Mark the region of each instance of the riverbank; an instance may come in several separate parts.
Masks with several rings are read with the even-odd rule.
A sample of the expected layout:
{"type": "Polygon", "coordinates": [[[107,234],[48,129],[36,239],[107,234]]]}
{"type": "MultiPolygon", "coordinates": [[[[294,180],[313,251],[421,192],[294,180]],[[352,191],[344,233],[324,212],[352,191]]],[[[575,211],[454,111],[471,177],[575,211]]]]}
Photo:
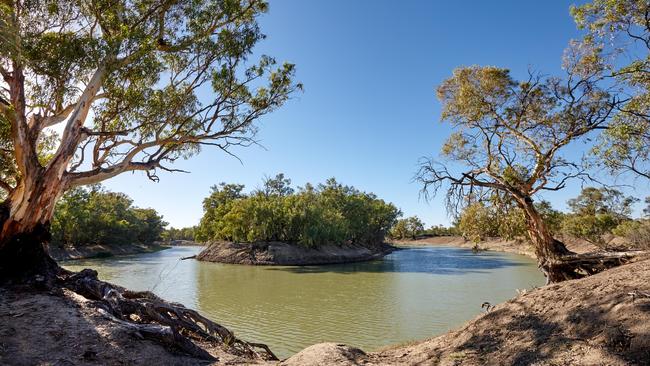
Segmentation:
{"type": "Polygon", "coordinates": [[[293,265],[297,266],[310,265],[333,264],[356,262],[378,259],[395,250],[394,246],[386,245],[371,247],[348,245],[343,246],[331,245],[325,245],[313,248],[279,242],[261,243],[241,243],[217,242],[209,245],[196,256],[196,260],[221,263],[253,265],[293,265]]]}
{"type": "MultiPolygon", "coordinates": [[[[0,287],[0,365],[207,365],[205,361],[183,355],[168,349],[156,342],[148,340],[141,335],[103,316],[96,303],[66,289],[54,292],[32,289],[5,287],[0,287]]],[[[268,364],[263,361],[255,360],[229,353],[220,347],[207,343],[197,344],[219,360],[214,364],[245,365],[268,364]]]]}
{"type": "Polygon", "coordinates": [[[105,244],[88,245],[73,247],[66,247],[48,246],[48,252],[51,257],[57,261],[110,257],[144,253],[150,253],[170,248],[168,246],[157,242],[150,244],[142,244],[138,243],[105,245],[105,244]]]}
{"type": "MultiPolygon", "coordinates": [[[[345,345],[332,343],[312,345],[279,364],[285,366],[308,365],[454,365],[515,364],[556,365],[645,365],[650,357],[650,267],[650,260],[643,260],[612,269],[590,277],[532,289],[481,314],[458,328],[440,336],[400,346],[387,347],[381,351],[368,353],[345,345]]],[[[179,365],[206,365],[204,361],[177,354],[156,343],[142,338],[104,317],[93,302],[66,290],[61,293],[0,287],[0,364],[15,365],[47,364],[76,365],[124,365],[170,364],[179,365]]],[[[278,363],[246,359],[207,344],[200,344],[219,359],[214,365],[278,365],[278,363]]]]}
{"type": "MultiPolygon", "coordinates": [[[[441,236],[437,237],[429,237],[419,238],[415,240],[399,240],[391,242],[390,244],[399,247],[434,246],[448,246],[472,249],[476,246],[481,250],[485,250],[512,253],[527,256],[532,258],[536,258],[532,245],[524,240],[506,240],[499,238],[494,238],[476,243],[465,239],[459,236],[441,236]]],[[[576,253],[585,253],[600,250],[594,245],[582,240],[569,239],[563,241],[568,249],[576,253]]]]}
{"type": "Polygon", "coordinates": [[[438,337],[405,346],[398,346],[374,353],[366,353],[361,350],[343,345],[330,343],[314,345],[288,359],[283,366],[358,365],[509,365],[647,365],[650,358],[650,282],[650,260],[646,259],[609,270],[587,278],[569,281],[533,289],[491,309],[460,328],[438,337]]]}

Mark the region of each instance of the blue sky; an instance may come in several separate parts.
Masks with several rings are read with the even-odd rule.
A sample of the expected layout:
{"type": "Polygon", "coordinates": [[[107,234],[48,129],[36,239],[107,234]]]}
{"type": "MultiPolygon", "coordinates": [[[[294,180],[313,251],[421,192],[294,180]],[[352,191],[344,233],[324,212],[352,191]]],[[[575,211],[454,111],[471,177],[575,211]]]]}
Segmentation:
{"type": "MultiPolygon", "coordinates": [[[[439,121],[440,105],[435,96],[435,87],[457,67],[465,65],[491,65],[509,68],[515,77],[524,77],[530,67],[549,75],[561,73],[561,55],[570,39],[580,36],[569,14],[570,1],[498,1],[334,0],[322,1],[270,0],[270,12],[260,18],[261,27],[268,36],[257,48],[258,52],[297,64],[297,79],[305,84],[305,90],[279,110],[261,119],[258,138],[263,146],[234,150],[243,163],[216,150],[208,149],[190,160],[178,162],[175,167],[191,171],[191,174],[160,174],[160,183],[152,183],[141,173],[128,173],[106,182],[108,189],[128,193],[138,206],[155,208],[175,227],[196,225],[202,214],[201,201],[208,193],[211,185],[222,181],[245,184],[249,190],[259,185],[263,176],[284,172],[296,185],[321,182],[333,176],[341,182],[371,192],[401,208],[405,215],[418,215],[428,224],[447,224],[449,220],[440,196],[429,203],[419,198],[420,186],[411,181],[421,156],[436,156],[450,129],[439,121]]],[[[577,183],[564,191],[544,196],[559,208],[564,208],[567,199],[577,194],[580,188],[577,183]]],[[[634,193],[642,198],[648,191],[647,182],[639,181],[634,193]]]]}

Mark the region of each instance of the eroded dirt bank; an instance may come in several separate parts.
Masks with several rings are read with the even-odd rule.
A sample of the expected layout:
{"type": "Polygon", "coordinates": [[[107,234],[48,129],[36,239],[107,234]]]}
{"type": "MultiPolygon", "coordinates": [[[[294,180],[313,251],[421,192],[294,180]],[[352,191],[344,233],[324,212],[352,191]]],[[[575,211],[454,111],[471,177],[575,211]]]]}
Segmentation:
{"type": "MultiPolygon", "coordinates": [[[[141,338],[101,315],[93,302],[66,289],[57,294],[31,289],[22,289],[0,286],[0,365],[203,365],[207,362],[173,352],[155,342],[141,338]]],[[[262,361],[256,361],[228,353],[219,347],[201,343],[202,347],[218,358],[217,364],[245,365],[266,364],[262,361]]]]}
{"type": "Polygon", "coordinates": [[[196,257],[197,260],[223,263],[257,265],[310,265],[344,263],[372,260],[380,258],[396,249],[388,245],[372,247],[345,245],[347,246],[328,245],[312,248],[278,242],[262,243],[238,243],[218,242],[211,244],[196,257]]]}
{"type": "Polygon", "coordinates": [[[159,243],[145,244],[134,243],[130,244],[119,244],[109,245],[97,244],[72,247],[60,247],[52,245],[48,246],[48,252],[52,258],[58,261],[67,260],[71,260],[102,257],[106,257],[145,253],[153,252],[169,248],[169,246],[162,245],[159,243]]]}
{"type": "MultiPolygon", "coordinates": [[[[443,335],[406,346],[391,347],[382,351],[369,353],[344,345],[329,343],[311,346],[280,364],[287,365],[581,365],[649,365],[650,356],[650,260],[644,259],[586,278],[533,289],[495,307],[455,330],[443,335]]],[[[151,365],[206,365],[204,361],[180,355],[154,342],[137,337],[103,316],[90,301],[67,290],[61,293],[0,287],[0,365],[151,365]]],[[[273,362],[256,361],[229,354],[217,346],[200,344],[219,359],[214,365],[278,365],[273,362]]]]}

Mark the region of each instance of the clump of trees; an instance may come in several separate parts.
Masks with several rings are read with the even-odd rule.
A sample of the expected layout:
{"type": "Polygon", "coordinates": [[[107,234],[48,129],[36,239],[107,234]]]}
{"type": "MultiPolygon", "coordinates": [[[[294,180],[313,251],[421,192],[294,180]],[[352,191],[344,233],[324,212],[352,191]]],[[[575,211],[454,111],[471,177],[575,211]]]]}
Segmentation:
{"type": "Polygon", "coordinates": [[[105,190],[100,186],[96,185],[89,188],[76,188],[66,193],[57,204],[51,225],[52,237],[52,244],[60,246],[79,246],[95,244],[113,244],[142,243],[149,244],[161,239],[164,228],[167,224],[155,210],[150,208],[140,208],[133,206],[133,202],[125,193],[112,192],[105,190]]]}
{"type": "Polygon", "coordinates": [[[418,236],[424,234],[424,223],[416,216],[409,217],[397,220],[397,221],[389,233],[389,236],[394,239],[411,239],[415,240],[418,236]]]}
{"type": "Polygon", "coordinates": [[[239,184],[222,184],[213,186],[210,195],[203,201],[204,215],[197,229],[196,238],[200,241],[221,240],[239,242],[264,242],[279,241],[311,247],[327,244],[342,244],[375,245],[381,244],[401,213],[393,204],[380,200],[373,194],[360,191],[353,187],[340,184],[334,178],[328,179],[325,183],[314,186],[310,184],[296,190],[291,187],[291,181],[279,173],[276,177],[266,179],[262,187],[248,194],[244,193],[244,186],[239,184]]]}
{"type": "Polygon", "coordinates": [[[182,240],[193,241],[195,240],[195,238],[197,227],[195,226],[191,226],[193,227],[177,228],[171,227],[165,230],[161,235],[163,240],[168,241],[182,240]]]}
{"type": "Polygon", "coordinates": [[[434,224],[423,232],[423,235],[430,236],[456,236],[460,234],[455,224],[450,226],[445,226],[440,224],[436,225],[434,224]]]}
{"type": "MultiPolygon", "coordinates": [[[[548,201],[536,202],[535,206],[548,228],[555,237],[582,239],[607,249],[611,247],[621,247],[634,249],[645,248],[650,244],[650,236],[646,235],[650,229],[647,218],[650,213],[650,207],[644,209],[645,218],[631,219],[633,205],[640,200],[626,195],[615,189],[604,187],[600,188],[585,187],[577,197],[568,201],[569,212],[562,212],[554,209],[548,201]]],[[[455,224],[455,228],[466,239],[478,242],[491,237],[499,237],[508,240],[525,237],[527,228],[524,214],[518,207],[505,205],[497,200],[489,199],[470,204],[461,211],[455,224]]],[[[645,203],[650,205],[650,196],[645,203]]]]}
{"type": "MultiPolygon", "coordinates": [[[[527,228],[524,212],[518,207],[511,202],[503,202],[505,197],[494,196],[489,199],[472,203],[465,207],[459,214],[455,224],[455,227],[458,233],[465,238],[474,242],[479,242],[492,237],[497,237],[510,240],[527,236],[527,228]]],[[[542,201],[534,204],[551,233],[556,234],[560,232],[560,227],[563,214],[553,209],[548,201],[542,201]]]]}
{"type": "Polygon", "coordinates": [[[597,188],[589,187],[582,190],[579,196],[567,202],[571,212],[564,219],[562,225],[562,231],[567,235],[583,239],[598,245],[606,246],[608,241],[606,235],[613,233],[613,230],[622,224],[631,221],[632,205],[639,199],[624,196],[620,191],[608,188],[597,188]]]}

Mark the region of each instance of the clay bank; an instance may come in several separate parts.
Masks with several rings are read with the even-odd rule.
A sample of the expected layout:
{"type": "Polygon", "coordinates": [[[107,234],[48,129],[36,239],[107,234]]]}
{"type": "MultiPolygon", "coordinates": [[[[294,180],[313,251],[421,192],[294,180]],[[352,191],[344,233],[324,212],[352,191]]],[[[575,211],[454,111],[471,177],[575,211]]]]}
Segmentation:
{"type": "Polygon", "coordinates": [[[258,265],[291,265],[295,266],[350,263],[379,259],[398,248],[385,244],[371,246],[355,245],[337,245],[331,244],[314,247],[309,247],[278,242],[258,243],[213,242],[197,255],[196,259],[202,261],[235,264],[258,265]]]}

